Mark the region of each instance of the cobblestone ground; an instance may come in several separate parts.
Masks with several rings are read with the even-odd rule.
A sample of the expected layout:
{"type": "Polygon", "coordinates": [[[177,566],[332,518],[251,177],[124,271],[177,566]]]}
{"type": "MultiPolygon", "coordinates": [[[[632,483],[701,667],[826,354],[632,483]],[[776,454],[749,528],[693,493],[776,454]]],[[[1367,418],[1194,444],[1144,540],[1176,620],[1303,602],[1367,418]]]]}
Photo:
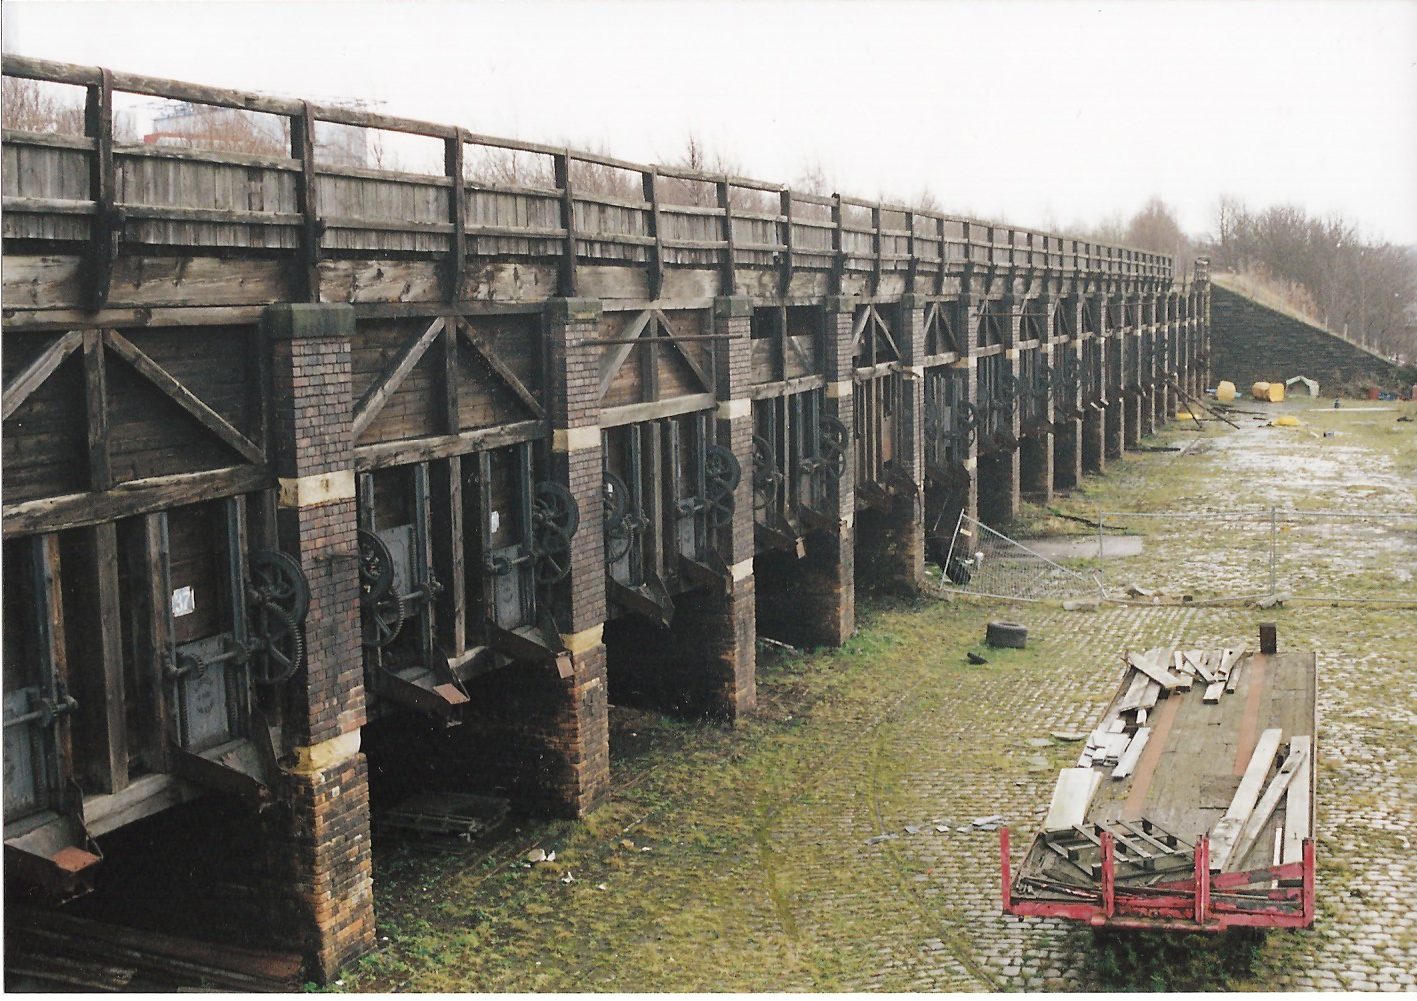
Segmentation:
{"type": "MultiPolygon", "coordinates": [[[[1098,987],[1413,990],[1417,957],[1411,890],[1417,886],[1417,614],[1409,607],[1302,605],[1262,612],[1243,607],[1108,607],[1095,612],[924,599],[911,605],[868,605],[858,635],[842,650],[765,658],[760,673],[763,712],[735,730],[623,714],[616,723],[617,789],[609,805],[585,823],[527,823],[485,853],[431,855],[385,844],[377,855],[381,951],[345,977],[346,988],[435,990],[1084,990],[1098,987]],[[1119,681],[1118,650],[1162,644],[1252,644],[1260,618],[1278,622],[1281,648],[1319,651],[1318,920],[1313,930],[1271,933],[1259,942],[1100,942],[1072,923],[1005,918],[1000,912],[997,833],[959,831],[974,818],[1001,813],[1024,843],[1043,818],[1056,772],[1077,750],[1049,739],[1050,730],[1083,728],[1095,718],[1119,681]],[[1001,613],[1030,626],[1030,650],[989,652],[990,664],[969,667],[962,655],[1001,613]],[[558,852],[555,863],[524,867],[519,860],[531,845],[558,852]]],[[[1211,433],[1205,450],[1136,455],[1062,505],[1146,511],[1202,490],[1211,505],[1283,498],[1285,481],[1260,482],[1254,469],[1291,470],[1324,441],[1340,443],[1361,484],[1380,484],[1384,510],[1416,510],[1412,424],[1324,438],[1266,429],[1211,433]],[[1237,453],[1251,462],[1238,490],[1227,472],[1237,453]]],[[[1162,562],[1198,550],[1222,568],[1230,557],[1224,532],[1157,533],[1140,559],[1162,562]]],[[[1352,480],[1337,474],[1303,479],[1303,495],[1315,505],[1352,506],[1352,480]]],[[[1386,568],[1417,563],[1412,537],[1368,559],[1386,568]]]]}

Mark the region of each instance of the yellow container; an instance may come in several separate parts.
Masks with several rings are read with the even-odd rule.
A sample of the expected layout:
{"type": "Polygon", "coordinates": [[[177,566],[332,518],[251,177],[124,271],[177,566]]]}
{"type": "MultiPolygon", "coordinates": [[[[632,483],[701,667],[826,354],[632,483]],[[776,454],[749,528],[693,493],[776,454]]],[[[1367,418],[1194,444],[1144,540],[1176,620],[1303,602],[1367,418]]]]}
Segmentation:
{"type": "Polygon", "coordinates": [[[1195,416],[1190,412],[1182,410],[1177,410],[1175,417],[1178,420],[1196,420],[1195,416]]]}
{"type": "Polygon", "coordinates": [[[1273,424],[1279,427],[1297,427],[1301,425],[1299,419],[1291,415],[1283,415],[1274,419],[1273,424]]]}
{"type": "Polygon", "coordinates": [[[1252,385],[1251,394],[1254,399],[1263,401],[1268,399],[1268,395],[1270,387],[1270,383],[1266,382],[1257,382],[1252,385]]]}
{"type": "Polygon", "coordinates": [[[1237,392],[1234,383],[1229,381],[1220,381],[1217,387],[1216,396],[1218,402],[1227,403],[1233,402],[1236,398],[1237,392]]]}
{"type": "Polygon", "coordinates": [[[1285,383],[1271,383],[1269,386],[1268,401],[1274,403],[1284,402],[1285,398],[1285,383]]]}
{"type": "Polygon", "coordinates": [[[1285,400],[1285,388],[1283,383],[1257,382],[1252,385],[1251,393],[1254,399],[1261,401],[1277,403],[1285,400]]]}

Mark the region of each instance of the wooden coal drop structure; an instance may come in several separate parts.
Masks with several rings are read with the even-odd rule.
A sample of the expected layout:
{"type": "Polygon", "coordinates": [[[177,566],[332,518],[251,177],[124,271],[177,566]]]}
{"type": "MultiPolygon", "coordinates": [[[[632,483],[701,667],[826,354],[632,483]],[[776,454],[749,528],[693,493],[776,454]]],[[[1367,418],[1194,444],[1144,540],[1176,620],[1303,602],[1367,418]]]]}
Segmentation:
{"type": "Polygon", "coordinates": [[[998,520],[1018,510],[1020,438],[1044,449],[1072,434],[1075,472],[1102,470],[1107,380],[1103,343],[1164,334],[1168,377],[1194,395],[1203,383],[1208,296],[1204,269],[1184,284],[1161,255],[763,182],[473,134],[460,127],[7,55],[6,78],[78,89],[86,100],[82,136],[7,129],[4,144],[5,799],[7,856],[62,897],[83,887],[100,852],[94,840],[212,790],[234,795],[262,813],[262,860],[292,877],[270,884],[317,980],[373,945],[368,774],[404,776],[390,745],[454,748],[517,788],[534,807],[580,817],[609,791],[609,693],[643,692],[662,708],[733,718],[754,708],[756,631],[806,646],[840,644],[855,630],[855,588],[868,569],[907,589],[921,582],[927,528],[965,513],[998,520]],[[278,156],[125,142],[112,129],[115,91],[272,118],[291,139],[278,156]],[[341,162],[314,139],[328,127],[405,134],[442,147],[445,170],[421,173],[341,162]],[[537,164],[518,184],[479,174],[486,153],[537,164]],[[1035,303],[1067,314],[1064,329],[1026,320],[1035,303]],[[1142,296],[1142,308],[1107,316],[1114,302],[1142,296]]]}
{"type": "Polygon", "coordinates": [[[537,322],[524,314],[476,317],[454,314],[410,323],[373,318],[356,328],[355,375],[365,374],[363,393],[354,408],[357,462],[364,466],[356,476],[360,627],[371,716],[379,717],[397,706],[450,726],[460,723],[475,675],[517,661],[556,663],[566,655],[555,620],[558,589],[569,573],[571,541],[581,526],[581,508],[567,487],[550,477],[550,450],[544,434],[544,350],[537,322]]]}
{"type": "Polygon", "coordinates": [[[720,552],[723,533],[730,529],[743,470],[737,454],[718,441],[714,417],[714,353],[728,349],[728,335],[712,333],[711,318],[701,311],[683,311],[670,316],[658,309],[611,320],[610,329],[619,326],[618,336],[598,336],[588,347],[603,347],[599,360],[599,396],[608,409],[601,417],[603,523],[606,596],[613,607],[668,627],[674,620],[674,594],[701,586],[720,587],[731,580],[731,570],[720,552]]]}
{"type": "Polygon", "coordinates": [[[823,325],[818,312],[797,305],[754,309],[751,322],[752,440],[752,484],[754,541],[759,550],[785,553],[800,559],[804,554],[804,538],[810,531],[836,528],[836,503],[851,448],[850,432],[840,420],[823,410],[823,325]]]}
{"type": "Polygon", "coordinates": [[[101,855],[94,839],[122,823],[190,796],[189,786],[234,796],[261,810],[275,801],[280,698],[305,658],[303,627],[311,593],[300,562],[282,552],[250,545],[247,510],[264,508],[263,497],[248,495],[178,506],[97,528],[6,540],[5,741],[6,861],[12,876],[46,895],[62,899],[88,891],[101,855]],[[134,680],[139,696],[126,706],[110,691],[113,676],[84,669],[95,661],[134,680]]]}
{"type": "Polygon", "coordinates": [[[939,564],[948,552],[952,534],[961,512],[969,507],[975,451],[980,421],[978,408],[970,401],[969,366],[960,362],[970,354],[967,341],[968,319],[961,317],[959,303],[931,303],[924,312],[924,372],[922,426],[925,541],[927,558],[939,564]]]}

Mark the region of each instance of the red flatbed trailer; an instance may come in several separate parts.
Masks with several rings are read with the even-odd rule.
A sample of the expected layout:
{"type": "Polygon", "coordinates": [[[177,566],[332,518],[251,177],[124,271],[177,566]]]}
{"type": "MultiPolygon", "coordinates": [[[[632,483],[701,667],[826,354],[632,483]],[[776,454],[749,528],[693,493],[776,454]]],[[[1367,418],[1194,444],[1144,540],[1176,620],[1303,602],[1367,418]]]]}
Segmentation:
{"type": "Polygon", "coordinates": [[[1167,650],[1128,655],[1130,666],[1076,768],[1065,770],[1043,831],[1036,836],[1017,871],[1010,864],[1010,830],[1001,829],[1003,911],[1008,914],[1081,920],[1095,927],[1216,931],[1232,927],[1310,927],[1315,916],[1315,846],[1313,835],[1316,767],[1316,659],[1313,653],[1278,653],[1262,630],[1262,652],[1167,650]],[[1156,683],[1152,706],[1141,706],[1151,674],[1183,681],[1173,689],[1156,683]],[[1084,792],[1068,797],[1065,778],[1084,792]]]}

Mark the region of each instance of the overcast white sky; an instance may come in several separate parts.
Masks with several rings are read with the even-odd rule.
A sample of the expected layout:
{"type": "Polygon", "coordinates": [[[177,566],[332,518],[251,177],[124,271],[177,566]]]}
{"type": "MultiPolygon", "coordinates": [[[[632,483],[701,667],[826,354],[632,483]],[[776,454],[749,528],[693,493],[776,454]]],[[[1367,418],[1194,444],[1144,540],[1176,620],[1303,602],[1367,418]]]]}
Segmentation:
{"type": "Polygon", "coordinates": [[[1026,0],[670,2],[211,2],[5,0],[4,51],[179,79],[320,99],[365,97],[387,112],[530,140],[592,144],[631,160],[672,159],[691,130],[759,179],[788,182],[815,161],[845,194],[906,198],[929,186],[947,209],[1053,228],[1130,214],[1153,194],[1170,203],[1191,232],[1209,230],[1217,195],[1234,194],[1255,207],[1283,201],[1346,215],[1373,237],[1417,245],[1417,0],[1132,0],[1125,2],[1026,0]]]}

